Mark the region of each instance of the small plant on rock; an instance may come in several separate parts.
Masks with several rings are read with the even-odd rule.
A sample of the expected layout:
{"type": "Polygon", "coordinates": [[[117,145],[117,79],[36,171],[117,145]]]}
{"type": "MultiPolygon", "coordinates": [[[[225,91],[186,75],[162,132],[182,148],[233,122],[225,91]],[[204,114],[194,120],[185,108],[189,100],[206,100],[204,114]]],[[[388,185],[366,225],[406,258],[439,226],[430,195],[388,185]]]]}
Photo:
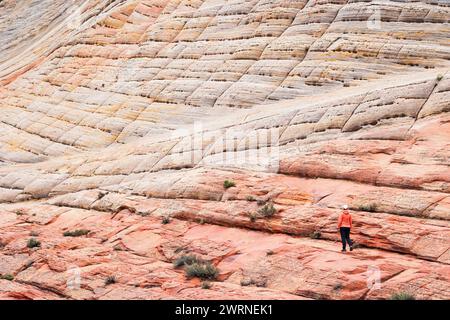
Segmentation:
{"type": "Polygon", "coordinates": [[[185,271],[188,278],[192,278],[197,277],[201,279],[215,280],[217,277],[219,272],[218,269],[209,262],[202,262],[200,263],[194,263],[186,267],[185,271]]]}
{"type": "Polygon", "coordinates": [[[203,261],[202,260],[196,256],[191,254],[189,255],[183,255],[175,260],[174,263],[175,268],[179,268],[183,266],[186,266],[191,265],[195,263],[199,263],[203,261]]]}
{"type": "Polygon", "coordinates": [[[257,205],[259,206],[263,206],[268,202],[266,200],[260,199],[258,200],[257,201],[257,205]]]}
{"type": "Polygon", "coordinates": [[[343,289],[343,287],[342,283],[336,283],[338,284],[334,285],[333,290],[335,291],[339,291],[343,289]]]}
{"type": "Polygon", "coordinates": [[[257,218],[257,214],[255,213],[250,213],[249,216],[250,220],[252,223],[256,222],[257,218]]]}
{"type": "Polygon", "coordinates": [[[31,231],[30,234],[30,236],[35,237],[39,236],[39,233],[35,231],[31,231]]]}
{"type": "Polygon", "coordinates": [[[271,217],[275,214],[276,214],[277,210],[272,203],[267,203],[269,204],[265,204],[259,211],[259,214],[264,217],[266,218],[270,218],[271,217]]]}
{"type": "Polygon", "coordinates": [[[170,218],[166,216],[167,217],[163,217],[162,222],[163,225],[166,225],[170,223],[171,222],[170,218]]]}
{"type": "Polygon", "coordinates": [[[5,275],[0,275],[0,279],[3,280],[13,281],[14,280],[14,276],[10,274],[3,274],[5,275]]]}
{"type": "Polygon", "coordinates": [[[15,211],[16,215],[21,216],[25,214],[26,213],[24,209],[18,209],[16,210],[15,211]]]}
{"type": "Polygon", "coordinates": [[[246,200],[249,202],[253,202],[257,200],[252,196],[250,195],[246,197],[246,200]]]}
{"type": "Polygon", "coordinates": [[[27,247],[31,249],[32,248],[36,248],[41,246],[41,242],[34,238],[30,238],[32,239],[29,239],[27,243],[27,247]]]}
{"type": "Polygon", "coordinates": [[[212,287],[211,283],[207,281],[203,281],[205,282],[202,282],[202,289],[208,290],[209,289],[212,287]]]}
{"type": "Polygon", "coordinates": [[[225,180],[223,184],[224,188],[227,189],[231,188],[236,186],[236,185],[234,181],[226,180],[225,180]]]}
{"type": "Polygon", "coordinates": [[[116,283],[116,279],[115,276],[108,276],[105,280],[105,285],[110,285],[116,283]]]}
{"type": "Polygon", "coordinates": [[[90,230],[80,229],[81,230],[68,231],[64,232],[63,235],[65,237],[77,237],[84,236],[88,234],[89,234],[90,230]]]}
{"type": "Polygon", "coordinates": [[[439,83],[443,78],[443,75],[439,74],[440,75],[437,75],[436,79],[439,83]]]}
{"type": "Polygon", "coordinates": [[[310,236],[311,239],[320,239],[321,237],[321,232],[319,231],[315,231],[311,233],[310,236]]]}
{"type": "Polygon", "coordinates": [[[415,296],[413,294],[406,292],[399,292],[392,294],[391,299],[392,300],[416,300],[415,296]]]}

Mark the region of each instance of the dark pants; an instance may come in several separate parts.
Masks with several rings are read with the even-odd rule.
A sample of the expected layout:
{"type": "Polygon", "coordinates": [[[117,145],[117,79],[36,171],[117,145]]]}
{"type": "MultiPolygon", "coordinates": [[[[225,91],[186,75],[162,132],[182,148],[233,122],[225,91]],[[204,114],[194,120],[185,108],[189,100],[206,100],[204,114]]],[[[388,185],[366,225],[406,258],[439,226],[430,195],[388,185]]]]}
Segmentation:
{"type": "Polygon", "coordinates": [[[343,250],[346,250],[346,245],[348,242],[348,244],[351,248],[352,244],[352,242],[350,238],[350,228],[346,227],[341,227],[340,230],[341,237],[343,248],[343,250]]]}

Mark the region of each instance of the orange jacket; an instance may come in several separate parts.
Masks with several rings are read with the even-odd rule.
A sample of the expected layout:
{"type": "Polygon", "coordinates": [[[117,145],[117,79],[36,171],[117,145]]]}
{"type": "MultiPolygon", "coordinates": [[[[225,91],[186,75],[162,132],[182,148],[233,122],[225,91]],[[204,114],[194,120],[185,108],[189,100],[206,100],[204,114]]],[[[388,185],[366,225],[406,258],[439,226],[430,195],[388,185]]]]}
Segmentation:
{"type": "Polygon", "coordinates": [[[350,213],[346,210],[344,210],[339,217],[338,224],[338,228],[343,227],[353,228],[352,227],[352,217],[350,213]]]}

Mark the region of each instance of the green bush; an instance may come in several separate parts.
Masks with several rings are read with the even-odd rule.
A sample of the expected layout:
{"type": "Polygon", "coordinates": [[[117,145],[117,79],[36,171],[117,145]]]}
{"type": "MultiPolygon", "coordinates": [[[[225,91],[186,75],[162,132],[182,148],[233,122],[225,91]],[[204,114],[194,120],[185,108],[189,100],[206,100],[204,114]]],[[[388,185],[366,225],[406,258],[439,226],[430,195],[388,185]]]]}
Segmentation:
{"type": "Polygon", "coordinates": [[[185,271],[188,278],[192,278],[197,277],[201,279],[215,280],[217,277],[219,272],[218,269],[209,262],[203,262],[201,263],[194,263],[186,267],[185,271]]]}
{"type": "Polygon", "coordinates": [[[63,233],[63,236],[66,237],[77,237],[84,236],[88,234],[89,234],[90,230],[81,229],[79,230],[71,231],[67,231],[63,233]]]}
{"type": "Polygon", "coordinates": [[[0,279],[5,280],[12,281],[14,280],[14,276],[10,274],[6,274],[4,275],[0,275],[0,279]]]}
{"type": "Polygon", "coordinates": [[[440,75],[437,75],[436,79],[438,82],[442,80],[443,79],[443,75],[439,74],[440,75]]]}
{"type": "Polygon", "coordinates": [[[340,283],[336,283],[338,284],[334,285],[333,290],[335,291],[339,291],[343,289],[343,285],[340,283]]]}
{"type": "Polygon", "coordinates": [[[224,188],[227,189],[232,188],[230,187],[235,187],[236,185],[234,181],[226,180],[225,180],[223,184],[224,188]]]}
{"type": "Polygon", "coordinates": [[[211,283],[207,281],[203,281],[205,282],[202,282],[202,289],[203,289],[207,290],[211,288],[211,283]]]}
{"type": "Polygon", "coordinates": [[[108,285],[116,283],[116,279],[115,276],[108,276],[105,280],[105,285],[108,285]]]}
{"type": "Polygon", "coordinates": [[[192,255],[183,255],[175,260],[174,263],[175,268],[179,268],[183,266],[186,266],[191,265],[195,263],[201,263],[202,261],[201,259],[196,256],[191,254],[192,255]]]}
{"type": "Polygon", "coordinates": [[[34,248],[39,247],[41,246],[41,242],[34,238],[32,238],[28,240],[27,245],[28,248],[34,248]]]}
{"type": "Polygon", "coordinates": [[[320,239],[321,237],[321,232],[317,231],[315,231],[311,233],[310,236],[311,239],[320,239]]]}
{"type": "Polygon", "coordinates": [[[416,300],[415,296],[413,294],[405,292],[399,292],[392,294],[391,299],[392,300],[416,300]]]}
{"type": "Polygon", "coordinates": [[[259,212],[262,216],[267,218],[272,217],[275,213],[276,215],[277,210],[272,203],[268,203],[270,204],[265,204],[259,211],[259,212]]]}
{"type": "Polygon", "coordinates": [[[166,225],[170,223],[170,218],[168,217],[163,217],[162,222],[163,225],[166,225]]]}
{"type": "Polygon", "coordinates": [[[18,209],[16,210],[15,211],[16,215],[20,216],[25,214],[26,213],[24,209],[18,209]]]}

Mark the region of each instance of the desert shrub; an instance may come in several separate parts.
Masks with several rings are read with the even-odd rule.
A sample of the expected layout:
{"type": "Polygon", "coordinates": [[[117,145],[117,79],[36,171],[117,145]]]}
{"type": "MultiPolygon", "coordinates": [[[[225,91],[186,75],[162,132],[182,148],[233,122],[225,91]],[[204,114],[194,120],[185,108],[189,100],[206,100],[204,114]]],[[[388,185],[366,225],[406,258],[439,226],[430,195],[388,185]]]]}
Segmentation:
{"type": "Polygon", "coordinates": [[[18,209],[16,210],[15,211],[16,215],[20,216],[25,214],[26,213],[24,209],[18,209]]]}
{"type": "Polygon", "coordinates": [[[437,75],[436,79],[438,82],[442,80],[443,79],[443,75],[439,74],[440,75],[437,75]]]}
{"type": "Polygon", "coordinates": [[[116,283],[116,277],[114,276],[108,276],[105,280],[105,285],[110,285],[116,283]]]}
{"type": "Polygon", "coordinates": [[[168,217],[163,217],[162,222],[163,225],[166,225],[170,223],[170,218],[168,217]]]}
{"type": "Polygon", "coordinates": [[[39,247],[41,246],[41,242],[34,238],[32,238],[28,240],[27,245],[28,248],[34,248],[39,247]]]}
{"type": "Polygon", "coordinates": [[[227,189],[232,188],[230,187],[235,187],[236,185],[234,181],[226,180],[225,180],[223,184],[224,188],[227,189]]]}
{"type": "Polygon", "coordinates": [[[252,196],[250,195],[251,196],[247,196],[246,199],[248,202],[253,202],[257,200],[252,196]]]}
{"type": "Polygon", "coordinates": [[[211,283],[207,281],[203,281],[205,282],[202,282],[202,289],[203,289],[207,290],[211,288],[211,283]]]}
{"type": "Polygon", "coordinates": [[[358,206],[360,207],[358,207],[360,211],[371,212],[375,212],[377,205],[373,203],[368,203],[370,204],[362,204],[358,206]]]}
{"type": "Polygon", "coordinates": [[[78,237],[83,236],[89,234],[90,230],[80,229],[81,230],[68,231],[64,232],[63,235],[65,237],[78,237]]]}
{"type": "Polygon", "coordinates": [[[310,236],[311,239],[320,239],[321,237],[321,232],[319,231],[315,231],[311,233],[310,236]]]}
{"type": "Polygon", "coordinates": [[[243,286],[250,286],[263,287],[267,287],[267,279],[263,278],[259,279],[245,278],[241,280],[240,285],[243,286]]]}
{"type": "Polygon", "coordinates": [[[192,255],[183,255],[178,258],[174,261],[174,264],[175,268],[179,268],[183,266],[186,266],[191,265],[195,263],[201,263],[202,261],[201,259],[196,256],[191,254],[192,255]]]}
{"type": "Polygon", "coordinates": [[[338,284],[334,285],[333,290],[335,291],[339,291],[343,289],[343,285],[340,283],[336,283],[338,284]]]}
{"type": "Polygon", "coordinates": [[[31,231],[30,234],[30,236],[35,237],[39,236],[39,233],[35,231],[31,231]]]}
{"type": "Polygon", "coordinates": [[[257,201],[257,205],[259,206],[263,206],[268,202],[266,200],[260,199],[258,200],[257,201]]]}
{"type": "Polygon", "coordinates": [[[249,216],[251,222],[256,222],[257,218],[257,214],[255,213],[250,213],[249,216]]]}
{"type": "Polygon", "coordinates": [[[219,272],[218,269],[209,262],[203,262],[199,263],[194,263],[186,267],[185,271],[188,278],[192,278],[197,277],[201,279],[205,279],[214,280],[217,278],[219,272]]]}
{"type": "Polygon", "coordinates": [[[264,217],[268,218],[273,216],[277,211],[273,204],[271,203],[267,204],[265,204],[259,211],[260,214],[264,217]]]}
{"type": "Polygon", "coordinates": [[[3,274],[5,275],[0,275],[0,279],[5,280],[12,281],[14,280],[14,276],[10,274],[3,274]]]}
{"type": "Polygon", "coordinates": [[[392,294],[391,299],[392,300],[416,300],[415,296],[413,294],[406,292],[399,292],[392,294]]]}

